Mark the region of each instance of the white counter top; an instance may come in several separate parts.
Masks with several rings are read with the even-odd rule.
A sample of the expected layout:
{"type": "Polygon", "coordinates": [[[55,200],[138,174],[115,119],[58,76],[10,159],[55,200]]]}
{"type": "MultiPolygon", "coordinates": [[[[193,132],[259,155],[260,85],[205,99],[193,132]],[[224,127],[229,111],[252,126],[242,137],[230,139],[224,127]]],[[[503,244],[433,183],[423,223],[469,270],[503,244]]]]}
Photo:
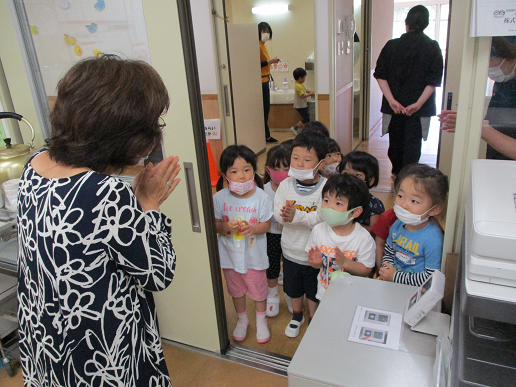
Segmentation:
{"type": "Polygon", "coordinates": [[[319,307],[309,328],[305,334],[288,369],[289,387],[325,386],[404,387],[431,386],[433,379],[433,366],[435,358],[436,337],[411,331],[409,325],[403,324],[400,342],[400,348],[396,351],[347,341],[348,335],[357,305],[384,310],[403,314],[408,299],[415,293],[416,287],[353,276],[351,285],[341,280],[332,282],[327,291],[319,307]]]}

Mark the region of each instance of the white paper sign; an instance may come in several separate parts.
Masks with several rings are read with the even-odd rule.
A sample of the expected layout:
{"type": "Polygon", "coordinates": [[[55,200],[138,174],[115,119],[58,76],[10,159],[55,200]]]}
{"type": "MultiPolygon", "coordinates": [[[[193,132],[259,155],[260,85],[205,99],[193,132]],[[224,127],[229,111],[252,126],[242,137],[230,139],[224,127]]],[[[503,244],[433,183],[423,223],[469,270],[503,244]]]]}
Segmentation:
{"type": "Polygon", "coordinates": [[[358,305],[356,311],[349,335],[348,341],[396,350],[398,350],[403,320],[403,314],[359,306],[358,305]]]}
{"type": "Polygon", "coordinates": [[[288,60],[281,60],[281,61],[277,63],[273,63],[269,66],[271,67],[270,69],[271,71],[284,72],[288,72],[289,70],[289,64],[288,60]]]}
{"type": "Polygon", "coordinates": [[[473,0],[472,9],[470,35],[471,37],[482,36],[511,36],[516,35],[516,2],[513,0],[473,0]]]}
{"type": "Polygon", "coordinates": [[[205,119],[204,122],[205,132],[207,142],[209,140],[220,139],[220,119],[205,119]]]}

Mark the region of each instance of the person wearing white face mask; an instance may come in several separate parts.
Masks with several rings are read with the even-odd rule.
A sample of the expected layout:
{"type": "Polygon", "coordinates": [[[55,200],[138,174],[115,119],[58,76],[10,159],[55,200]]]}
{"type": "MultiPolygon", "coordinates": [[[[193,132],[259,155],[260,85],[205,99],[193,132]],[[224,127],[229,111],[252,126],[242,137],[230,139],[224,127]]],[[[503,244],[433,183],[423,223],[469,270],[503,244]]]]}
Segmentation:
{"type": "Polygon", "coordinates": [[[281,61],[276,57],[270,58],[267,47],[265,44],[268,40],[272,39],[272,30],[270,26],[267,22],[260,22],[258,25],[258,32],[260,56],[261,74],[262,88],[264,115],[265,135],[267,143],[275,143],[279,142],[275,138],[271,137],[270,131],[268,125],[268,117],[270,109],[270,90],[269,86],[270,74],[270,65],[281,61]]]}
{"type": "Polygon", "coordinates": [[[317,298],[321,300],[330,282],[330,274],[334,272],[347,272],[354,275],[367,277],[371,272],[375,264],[375,243],[369,232],[357,222],[364,214],[363,210],[369,206],[369,195],[367,187],[363,181],[356,177],[348,174],[338,174],[330,178],[323,188],[322,194],[321,215],[324,221],[314,227],[310,235],[306,248],[310,265],[314,268],[319,269],[317,298]]]}
{"type": "Polygon", "coordinates": [[[339,145],[335,140],[331,138],[327,138],[327,154],[325,160],[325,165],[322,170],[321,173],[324,177],[329,178],[334,175],[339,174],[339,166],[342,160],[341,149],[339,145]]]}
{"type": "MultiPolygon", "coordinates": [[[[490,122],[491,127],[512,138],[516,138],[516,81],[515,77],[516,65],[516,36],[509,36],[507,37],[493,37],[492,42],[491,55],[489,65],[488,77],[495,82],[493,86],[493,91],[486,114],[484,119],[490,122]]],[[[488,142],[488,146],[486,154],[486,158],[491,159],[509,159],[506,155],[499,151],[488,142]]]]}
{"type": "Polygon", "coordinates": [[[222,153],[220,159],[220,166],[222,175],[217,183],[217,192],[213,197],[220,261],[220,265],[224,273],[228,293],[231,295],[238,318],[233,334],[233,341],[245,341],[249,321],[246,309],[246,294],[254,301],[256,313],[256,339],[258,343],[264,343],[270,340],[270,332],[268,328],[266,317],[266,303],[268,292],[266,270],[269,266],[267,255],[267,242],[265,234],[270,229],[272,213],[272,203],[267,194],[262,190],[263,182],[256,172],[257,165],[256,156],[247,146],[234,144],[227,147],[222,153]],[[225,179],[228,183],[228,188],[223,188],[225,179]]]}
{"type": "Polygon", "coordinates": [[[312,268],[309,263],[305,248],[312,228],[323,221],[319,211],[322,200],[322,190],[327,179],[319,175],[318,170],[324,167],[324,159],[326,155],[326,138],[321,134],[312,130],[305,130],[296,137],[293,142],[290,163],[289,177],[281,182],[274,198],[274,216],[278,223],[283,225],[281,244],[283,255],[283,268],[284,276],[283,285],[285,293],[291,298],[293,317],[285,330],[285,334],[289,337],[298,337],[300,326],[304,323],[303,306],[303,297],[308,298],[309,316],[312,317],[318,305],[317,292],[317,277],[319,270],[312,268]]]}
{"type": "Polygon", "coordinates": [[[443,235],[434,217],[444,211],[448,190],[448,179],[443,173],[436,169],[423,164],[411,164],[401,170],[397,181],[394,211],[398,219],[391,227],[385,246],[382,266],[379,271],[378,279],[416,286],[421,286],[432,274],[436,270],[441,270],[441,259],[443,243],[443,235]]]}
{"type": "MultiPolygon", "coordinates": [[[[492,96],[490,100],[486,115],[482,123],[481,138],[488,144],[486,158],[491,159],[499,159],[516,160],[516,80],[515,75],[516,67],[516,36],[508,36],[506,37],[493,37],[491,51],[488,76],[494,83],[492,96]]],[[[457,113],[451,110],[443,110],[438,116],[441,123],[441,129],[450,132],[455,132],[456,119],[457,113]]]]}

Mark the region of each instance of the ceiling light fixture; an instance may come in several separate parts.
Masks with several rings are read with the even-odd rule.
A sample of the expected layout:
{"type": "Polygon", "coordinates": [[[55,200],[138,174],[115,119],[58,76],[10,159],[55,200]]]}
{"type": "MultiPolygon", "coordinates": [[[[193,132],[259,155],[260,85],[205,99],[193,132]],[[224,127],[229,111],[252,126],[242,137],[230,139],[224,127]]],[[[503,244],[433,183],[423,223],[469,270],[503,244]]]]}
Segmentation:
{"type": "Polygon", "coordinates": [[[289,5],[287,4],[272,4],[268,5],[255,7],[252,7],[252,13],[258,15],[275,15],[285,13],[289,11],[289,5]]]}

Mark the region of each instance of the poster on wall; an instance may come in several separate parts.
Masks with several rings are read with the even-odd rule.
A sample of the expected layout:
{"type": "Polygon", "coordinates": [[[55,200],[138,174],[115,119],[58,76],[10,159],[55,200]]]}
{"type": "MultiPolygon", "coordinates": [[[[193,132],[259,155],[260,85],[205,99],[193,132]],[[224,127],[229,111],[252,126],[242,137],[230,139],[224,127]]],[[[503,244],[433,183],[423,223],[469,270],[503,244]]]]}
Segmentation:
{"type": "Polygon", "coordinates": [[[24,3],[37,56],[47,96],[55,96],[57,83],[71,66],[81,59],[106,54],[116,54],[123,58],[142,60],[150,64],[150,56],[142,4],[140,0],[95,0],[83,1],[61,0],[25,0],[24,3]]]}
{"type": "Polygon", "coordinates": [[[491,36],[512,36],[516,35],[516,4],[514,0],[473,0],[472,5],[470,32],[470,37],[491,36]]]}
{"type": "Polygon", "coordinates": [[[290,71],[289,70],[288,64],[289,64],[288,60],[283,60],[277,63],[273,63],[270,65],[271,69],[271,71],[286,72],[290,71]]]}

